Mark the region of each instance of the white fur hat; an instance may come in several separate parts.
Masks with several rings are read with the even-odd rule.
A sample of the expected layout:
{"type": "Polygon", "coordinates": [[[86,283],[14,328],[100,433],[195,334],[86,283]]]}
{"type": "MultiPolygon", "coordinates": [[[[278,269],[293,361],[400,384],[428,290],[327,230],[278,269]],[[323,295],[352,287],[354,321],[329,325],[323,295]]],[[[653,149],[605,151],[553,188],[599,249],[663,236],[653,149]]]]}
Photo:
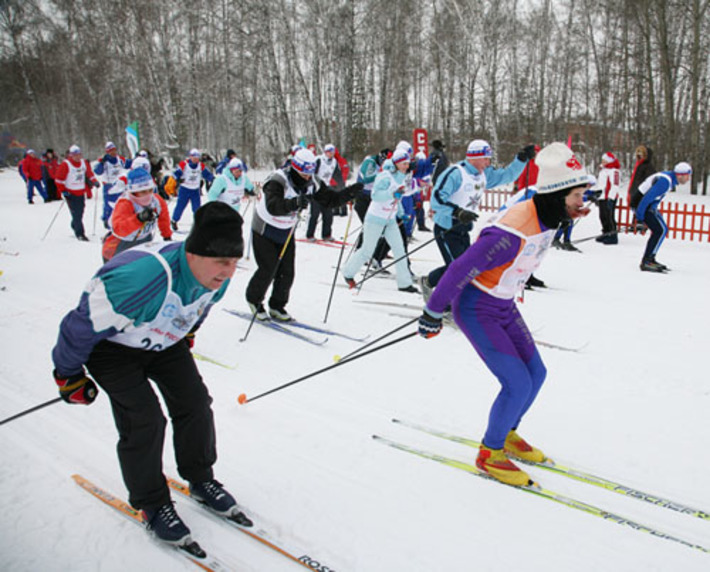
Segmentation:
{"type": "Polygon", "coordinates": [[[589,175],[571,150],[564,143],[555,142],[546,146],[536,155],[535,162],[539,168],[539,173],[537,181],[538,193],[545,194],[580,186],[587,186],[589,182],[589,175]]]}

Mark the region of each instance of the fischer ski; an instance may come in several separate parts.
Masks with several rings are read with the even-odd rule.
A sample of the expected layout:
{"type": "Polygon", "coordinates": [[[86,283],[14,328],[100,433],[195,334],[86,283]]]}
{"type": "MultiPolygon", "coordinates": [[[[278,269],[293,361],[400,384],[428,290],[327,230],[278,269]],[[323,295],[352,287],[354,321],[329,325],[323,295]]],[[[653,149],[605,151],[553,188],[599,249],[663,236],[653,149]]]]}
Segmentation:
{"type": "Polygon", "coordinates": [[[523,491],[534,495],[612,522],[632,528],[637,531],[644,532],[656,537],[672,541],[703,552],[710,554],[710,549],[681,538],[676,537],[646,525],[631,520],[593,505],[563,495],[535,484],[518,487],[504,484],[483,472],[474,465],[469,463],[403,444],[374,434],[373,439],[381,444],[412,454],[421,458],[431,460],[505,486],[523,491]]]}
{"type": "Polygon", "coordinates": [[[168,477],[167,482],[171,489],[187,498],[208,512],[214,519],[228,523],[236,529],[289,559],[312,571],[321,572],[336,572],[334,568],[327,566],[320,561],[291,547],[288,547],[280,540],[273,539],[264,529],[245,528],[233,520],[219,515],[192,497],[187,485],[173,478],[168,477]]]}
{"type": "MultiPolygon", "coordinates": [[[[559,464],[547,457],[543,463],[532,463],[516,458],[515,460],[528,465],[534,466],[591,485],[652,504],[704,520],[710,521],[710,512],[688,506],[678,502],[636,489],[618,482],[594,475],[573,467],[559,464]]],[[[412,422],[392,418],[392,422],[440,438],[474,448],[479,448],[482,443],[473,439],[444,432],[412,422]]]]}
{"type": "MultiPolygon", "coordinates": [[[[126,502],[118,498],[79,475],[75,474],[71,477],[80,487],[136,524],[145,527],[146,525],[141,512],[135,509],[126,502]]],[[[224,564],[217,558],[209,555],[202,549],[198,543],[190,539],[187,543],[179,546],[170,544],[155,538],[160,546],[169,550],[175,549],[177,553],[186,558],[204,570],[222,572],[232,569],[224,564]]]]}
{"type": "MultiPolygon", "coordinates": [[[[328,341],[327,337],[321,340],[318,340],[298,332],[291,330],[281,323],[269,319],[265,320],[258,320],[258,319],[253,322],[262,326],[287,335],[308,343],[319,346],[323,345],[328,341]]],[[[252,314],[235,310],[225,308],[224,311],[228,313],[249,321],[252,321],[252,314]]]]}

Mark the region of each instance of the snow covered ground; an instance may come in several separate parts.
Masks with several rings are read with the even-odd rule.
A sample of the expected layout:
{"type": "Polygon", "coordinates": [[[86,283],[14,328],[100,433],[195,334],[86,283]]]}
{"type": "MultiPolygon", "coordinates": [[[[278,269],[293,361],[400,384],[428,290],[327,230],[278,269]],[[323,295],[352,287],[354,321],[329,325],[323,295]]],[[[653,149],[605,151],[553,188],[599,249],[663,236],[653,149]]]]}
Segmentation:
{"type": "MultiPolygon", "coordinates": [[[[248,323],[216,308],[197,336],[196,351],[237,368],[232,370],[203,362],[198,363],[213,396],[220,454],[215,473],[262,524],[338,572],[459,570],[592,571],[709,570],[710,555],[376,444],[373,433],[472,461],[476,451],[390,423],[395,416],[477,438],[483,435],[490,403],[500,387],[461,334],[450,328],[431,341],[417,337],[240,407],[236,400],[240,392],[252,396],[333,363],[333,355],[350,353],[358,344],[337,338],[318,348],[255,325],[245,343],[239,343],[248,323]]],[[[586,241],[580,254],[552,250],[537,275],[551,288],[527,293],[521,310],[538,340],[585,349],[577,354],[540,347],[549,372],[547,381],[520,432],[554,459],[708,511],[710,377],[707,372],[710,266],[710,244],[667,240],[658,258],[674,269],[667,275],[644,274],[637,269],[646,238],[622,235],[616,248],[586,241]]],[[[1,568],[16,571],[115,571],[131,569],[191,570],[193,565],[155,547],[149,536],[83,492],[69,477],[77,472],[119,496],[126,497],[115,454],[116,435],[107,398],[102,394],[89,408],[58,403],[0,427],[1,568]]],[[[93,201],[84,218],[92,242],[80,243],[71,234],[66,206],[45,241],[40,240],[60,203],[26,205],[21,181],[13,169],[0,173],[0,250],[0,349],[0,419],[56,397],[50,355],[61,317],[76,304],[82,288],[100,263],[100,220],[93,236],[93,201]]],[[[547,487],[710,548],[710,523],[531,468],[530,473],[547,487]]],[[[398,293],[393,280],[375,279],[366,282],[359,297],[338,286],[327,326],[351,334],[377,336],[402,324],[416,310],[368,306],[358,299],[420,304],[419,296],[398,293]]],[[[299,569],[294,563],[214,521],[180,498],[177,509],[205,549],[212,547],[239,570],[282,571],[299,569]]],[[[321,323],[339,250],[298,242],[297,276],[289,309],[299,320],[321,323]]],[[[255,261],[244,260],[221,307],[245,310],[244,291],[255,261]]],[[[439,264],[439,255],[433,243],[413,255],[413,269],[419,275],[439,264]]],[[[575,229],[575,239],[596,234],[600,225],[595,211],[575,229]]],[[[164,455],[166,473],[176,475],[170,437],[164,455]]],[[[342,235],[346,219],[335,217],[336,233],[342,235]]],[[[419,244],[432,235],[416,232],[419,244]]],[[[181,227],[190,227],[188,212],[181,227]]]]}

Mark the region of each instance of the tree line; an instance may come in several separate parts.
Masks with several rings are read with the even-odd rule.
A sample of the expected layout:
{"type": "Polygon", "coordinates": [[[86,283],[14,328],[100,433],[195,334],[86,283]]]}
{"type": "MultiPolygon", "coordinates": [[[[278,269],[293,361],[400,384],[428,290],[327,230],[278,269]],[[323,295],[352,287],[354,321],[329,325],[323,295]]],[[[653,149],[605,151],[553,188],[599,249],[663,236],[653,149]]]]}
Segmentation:
{"type": "Polygon", "coordinates": [[[630,172],[635,147],[642,142],[654,149],[657,169],[668,168],[682,159],[690,162],[705,195],[710,163],[710,0],[279,0],[0,0],[0,127],[35,147],[52,146],[60,149],[74,142],[98,153],[107,139],[122,144],[125,125],[138,119],[142,145],[152,151],[180,156],[192,146],[218,154],[231,147],[250,164],[268,166],[280,162],[288,149],[302,137],[319,146],[332,142],[353,161],[406,137],[418,126],[447,143],[449,154],[457,160],[472,137],[490,139],[501,162],[507,162],[522,144],[569,140],[588,166],[595,166],[604,151],[613,151],[630,172]]]}

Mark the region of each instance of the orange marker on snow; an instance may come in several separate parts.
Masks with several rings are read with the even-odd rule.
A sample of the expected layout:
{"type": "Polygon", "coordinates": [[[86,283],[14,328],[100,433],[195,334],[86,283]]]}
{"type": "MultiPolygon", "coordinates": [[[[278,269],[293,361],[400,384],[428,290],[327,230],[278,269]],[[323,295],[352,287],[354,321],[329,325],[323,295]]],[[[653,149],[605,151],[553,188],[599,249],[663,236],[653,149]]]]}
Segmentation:
{"type": "Polygon", "coordinates": [[[239,404],[243,404],[247,402],[247,398],[246,394],[243,393],[238,396],[238,402],[239,404]]]}

